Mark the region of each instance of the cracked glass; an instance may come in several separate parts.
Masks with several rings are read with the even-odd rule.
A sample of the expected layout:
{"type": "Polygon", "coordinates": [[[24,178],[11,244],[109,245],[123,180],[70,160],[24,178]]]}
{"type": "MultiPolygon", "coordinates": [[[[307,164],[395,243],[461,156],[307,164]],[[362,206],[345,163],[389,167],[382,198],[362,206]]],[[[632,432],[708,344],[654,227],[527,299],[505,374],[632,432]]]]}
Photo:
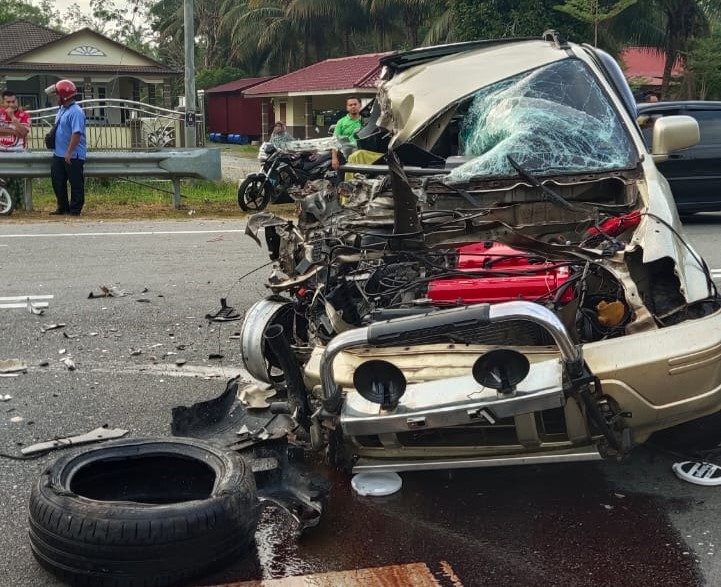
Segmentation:
{"type": "Polygon", "coordinates": [[[481,89],[471,97],[459,128],[459,153],[468,160],[450,173],[446,180],[450,183],[462,183],[478,177],[506,177],[518,175],[507,159],[509,155],[528,172],[540,176],[594,172],[634,168],[638,162],[638,154],[615,108],[593,75],[579,59],[567,59],[501,81],[481,89]]]}

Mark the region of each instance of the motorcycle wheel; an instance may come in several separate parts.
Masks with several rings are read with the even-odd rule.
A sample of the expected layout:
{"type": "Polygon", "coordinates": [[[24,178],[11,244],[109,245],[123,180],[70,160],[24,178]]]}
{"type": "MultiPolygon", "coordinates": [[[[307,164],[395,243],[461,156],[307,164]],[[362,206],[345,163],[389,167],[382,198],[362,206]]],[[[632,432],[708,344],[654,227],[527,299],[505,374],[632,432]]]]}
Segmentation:
{"type": "Polygon", "coordinates": [[[4,187],[0,187],[0,215],[6,216],[11,214],[13,210],[13,201],[11,195],[8,190],[4,187]]]}
{"type": "Polygon", "coordinates": [[[273,186],[266,182],[264,176],[248,176],[241,184],[238,189],[238,203],[241,209],[247,212],[255,212],[260,211],[266,208],[271,200],[273,186]]]}

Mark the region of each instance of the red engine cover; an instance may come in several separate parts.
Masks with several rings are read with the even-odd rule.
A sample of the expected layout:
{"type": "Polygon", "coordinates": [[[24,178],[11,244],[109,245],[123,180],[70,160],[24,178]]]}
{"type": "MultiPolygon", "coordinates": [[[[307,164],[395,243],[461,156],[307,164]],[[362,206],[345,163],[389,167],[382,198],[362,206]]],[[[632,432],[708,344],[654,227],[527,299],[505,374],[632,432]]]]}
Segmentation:
{"type": "MultiPolygon", "coordinates": [[[[528,254],[499,243],[482,242],[469,245],[459,248],[458,269],[465,271],[473,271],[486,270],[490,273],[494,271],[499,272],[499,276],[439,279],[429,282],[427,295],[435,304],[499,302],[523,299],[532,301],[546,296],[551,299],[558,290],[568,279],[570,274],[568,266],[557,267],[551,262],[531,262],[528,254]],[[502,275],[505,272],[518,272],[518,275],[502,275]]],[[[561,301],[570,301],[573,297],[572,289],[568,288],[562,295],[561,301]]]]}

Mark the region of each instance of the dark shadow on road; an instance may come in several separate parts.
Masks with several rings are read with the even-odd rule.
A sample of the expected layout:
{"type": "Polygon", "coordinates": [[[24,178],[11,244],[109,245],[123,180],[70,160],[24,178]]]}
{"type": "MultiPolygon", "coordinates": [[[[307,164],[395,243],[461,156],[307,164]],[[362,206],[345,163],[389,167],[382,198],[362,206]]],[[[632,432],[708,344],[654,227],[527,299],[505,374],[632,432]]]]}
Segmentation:
{"type": "Polygon", "coordinates": [[[684,225],[712,225],[721,223],[721,213],[697,213],[699,214],[683,215],[681,216],[681,220],[684,225]]]}

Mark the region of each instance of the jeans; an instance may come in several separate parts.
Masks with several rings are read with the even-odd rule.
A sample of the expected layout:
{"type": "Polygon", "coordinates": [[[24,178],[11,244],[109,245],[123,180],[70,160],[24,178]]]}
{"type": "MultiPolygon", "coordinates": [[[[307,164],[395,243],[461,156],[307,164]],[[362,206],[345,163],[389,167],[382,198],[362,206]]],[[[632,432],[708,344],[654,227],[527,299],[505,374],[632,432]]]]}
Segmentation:
{"type": "Polygon", "coordinates": [[[65,213],[76,214],[80,214],[84,204],[84,160],[78,159],[71,159],[69,166],[62,157],[53,156],[51,167],[51,180],[57,203],[57,209],[65,213]],[[68,193],[67,186],[68,180],[70,183],[70,200],[68,200],[68,193]]]}

